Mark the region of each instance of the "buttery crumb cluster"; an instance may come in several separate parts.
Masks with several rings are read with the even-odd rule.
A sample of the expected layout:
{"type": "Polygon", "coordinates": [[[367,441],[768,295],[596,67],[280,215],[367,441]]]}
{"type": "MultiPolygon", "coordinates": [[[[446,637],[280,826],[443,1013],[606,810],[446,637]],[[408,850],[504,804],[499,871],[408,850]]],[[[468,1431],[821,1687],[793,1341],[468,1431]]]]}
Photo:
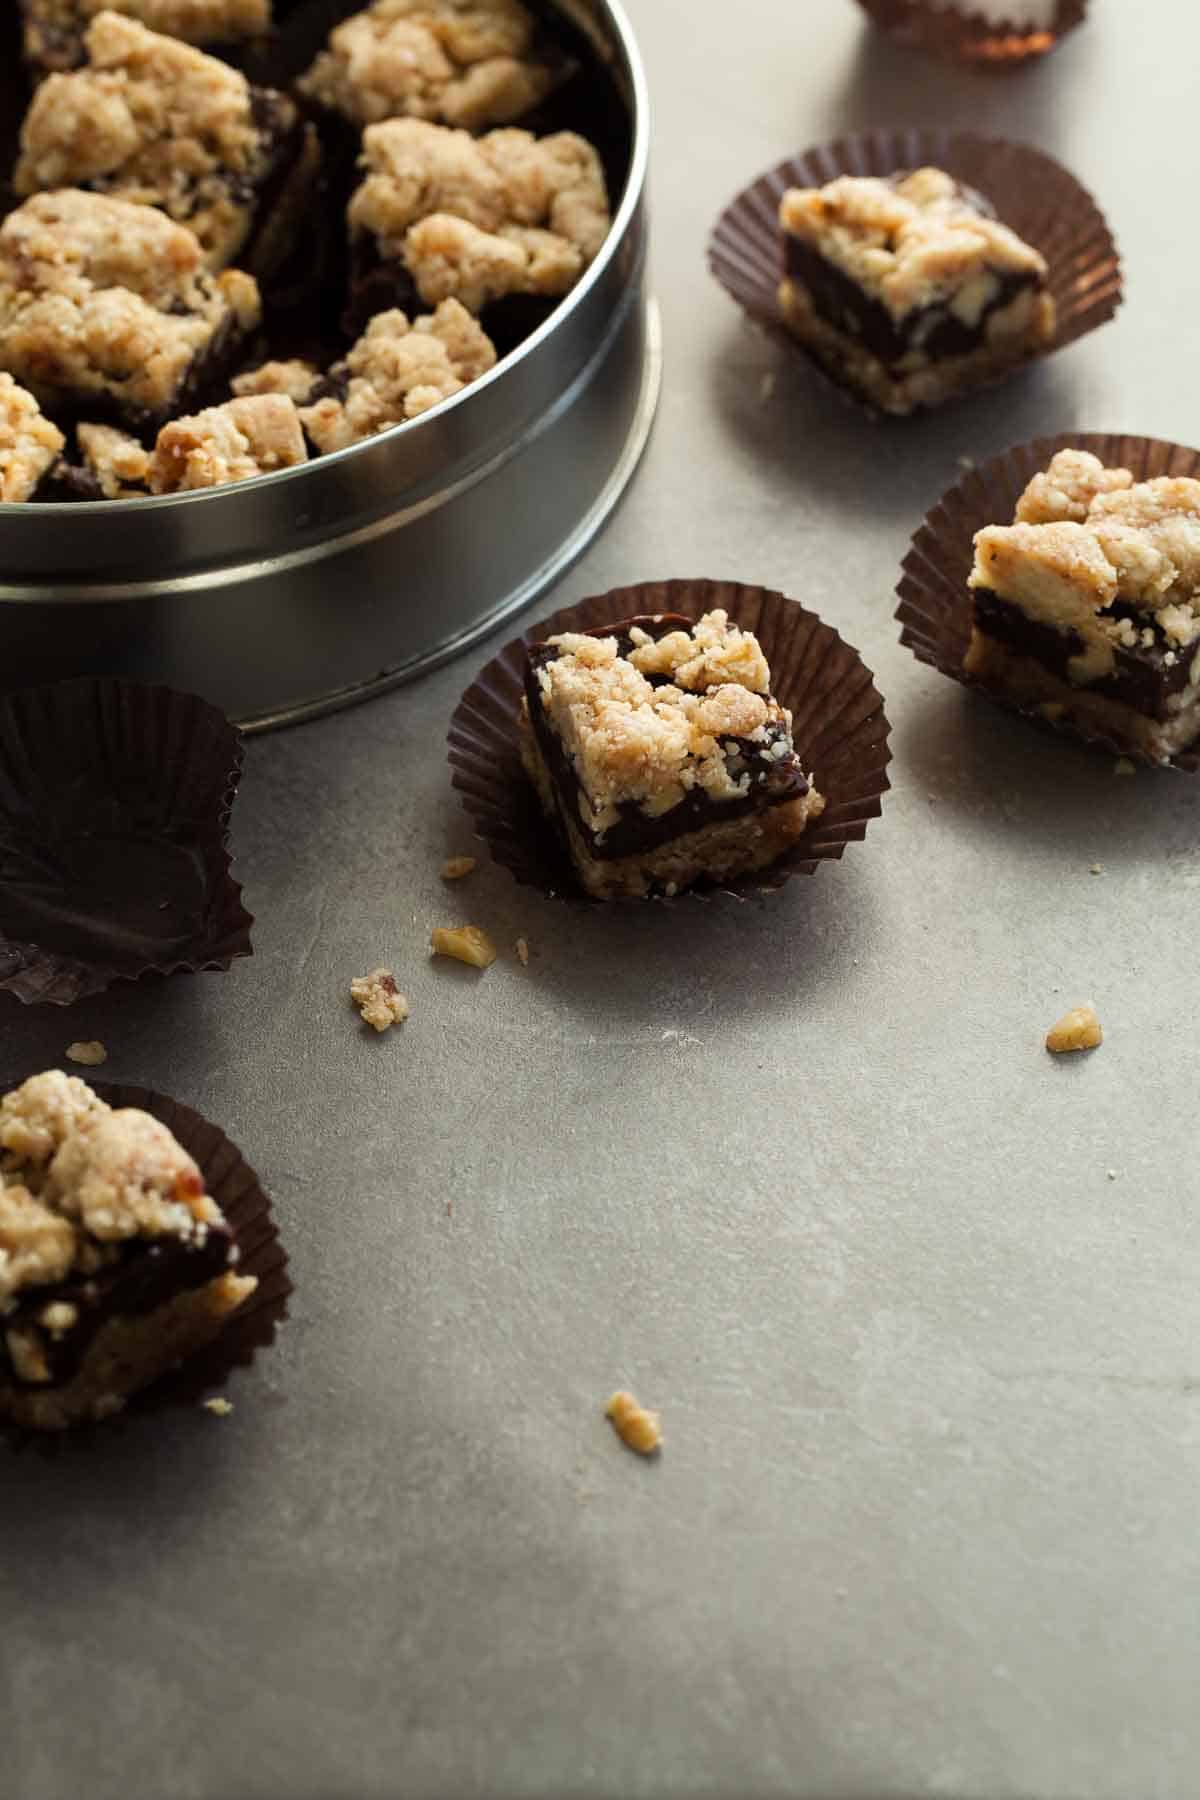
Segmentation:
{"type": "Polygon", "coordinates": [[[298,408],[297,422],[318,452],[327,453],[361,441],[399,423],[416,417],[490,369],[496,363],[495,345],[457,300],[445,300],[432,313],[410,321],[405,313],[395,308],[376,315],[344,359],[324,374],[303,359],[268,363],[235,378],[232,385],[238,396],[281,396],[298,408]]]}
{"type": "Polygon", "coordinates": [[[820,189],[790,189],[781,206],[781,224],[790,235],[810,243],[865,290],[874,292],[896,319],[951,295],[955,312],[965,324],[976,324],[1000,274],[1045,276],[1047,266],[1040,254],[1000,221],[990,216],[948,173],[927,166],[897,181],[871,177],[841,176],[820,189]]]}
{"type": "Polygon", "coordinates": [[[558,654],[536,672],[544,715],[574,767],[579,786],[579,811],[589,830],[599,835],[618,821],[621,805],[635,804],[651,817],[666,813],[697,788],[719,802],[748,794],[752,780],[730,738],[768,747],[780,758],[790,755],[790,715],[769,697],[769,668],[755,637],[732,625],[720,610],[704,615],[690,631],[677,630],[657,640],[635,625],[628,654],[622,656],[617,638],[564,634],[548,641],[558,654]]]}
{"type": "Polygon", "coordinates": [[[63,435],[41,412],[36,400],[6,373],[0,372],[0,501],[9,503],[30,501],[44,477],[54,464],[65,443],[63,435]]]}
{"type": "Polygon", "coordinates": [[[271,0],[19,0],[24,19],[24,51],[31,68],[38,73],[72,68],[81,58],[83,37],[90,19],[100,11],[110,9],[135,19],[151,30],[197,45],[231,44],[263,36],[271,26],[271,0]]]}
{"type": "Polygon", "coordinates": [[[363,163],[369,172],[351,200],[348,215],[352,236],[372,238],[379,258],[402,263],[427,306],[454,296],[473,314],[488,302],[510,294],[561,295],[574,285],[599,249],[611,224],[603,169],[592,145],[574,133],[564,131],[542,138],[516,128],[493,131],[479,138],[417,119],[400,118],[371,126],[363,133],[363,163]]]}
{"type": "MultiPolygon", "coordinates": [[[[1013,525],[988,527],[977,534],[972,588],[992,590],[1015,603],[1028,618],[1076,634],[1080,647],[1067,664],[1071,680],[1083,684],[1112,674],[1119,651],[1166,645],[1163,661],[1168,670],[1200,639],[1200,480],[1167,476],[1135,484],[1129,470],[1105,468],[1091,453],[1065,449],[1056,455],[1045,472],[1035,476],[1019,500],[1013,525]]],[[[1200,680],[1200,658],[1193,657],[1190,681],[1200,680]]]]}
{"type": "Polygon", "coordinates": [[[252,197],[270,165],[274,140],[255,121],[251,88],[245,77],[226,63],[109,10],[91,22],[84,39],[89,66],[79,71],[51,76],[37,89],[24,122],[14,184],[19,195],[68,186],[93,188],[127,200],[156,205],[195,232],[213,268],[230,263],[248,235],[253,210],[252,197]]]}
{"type": "Polygon", "coordinates": [[[213,277],[204,267],[201,246],[193,233],[154,208],[77,189],[35,195],[0,223],[0,365],[41,399],[57,397],[77,405],[103,400],[133,419],[163,414],[178,400],[196,366],[220,340],[237,338],[259,322],[260,299],[254,278],[233,269],[213,277]]]}
{"type": "Polygon", "coordinates": [[[404,115],[476,130],[514,120],[538,104],[555,84],[556,70],[536,54],[534,18],[518,0],[376,0],[376,4],[338,24],[299,87],[311,98],[362,126],[404,115]]]}

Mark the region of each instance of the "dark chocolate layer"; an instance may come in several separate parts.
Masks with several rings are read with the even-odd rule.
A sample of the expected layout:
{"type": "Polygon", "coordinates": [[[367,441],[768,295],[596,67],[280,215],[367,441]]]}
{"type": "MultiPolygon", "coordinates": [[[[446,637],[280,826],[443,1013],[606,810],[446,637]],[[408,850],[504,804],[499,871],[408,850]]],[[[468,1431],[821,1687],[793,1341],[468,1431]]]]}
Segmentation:
{"type": "MultiPolygon", "coordinates": [[[[235,1239],[228,1226],[209,1226],[203,1245],[187,1245],[174,1240],[147,1241],[140,1239],[121,1245],[119,1259],[93,1274],[30,1290],[19,1296],[15,1309],[0,1316],[2,1330],[36,1327],[51,1374],[51,1383],[25,1384],[42,1388],[61,1384],[75,1375],[94,1337],[109,1319],[146,1314],[181,1293],[197,1289],[233,1266],[235,1239]],[[72,1305],[78,1314],[75,1324],[56,1337],[37,1323],[47,1306],[60,1302],[72,1305]]],[[[18,1380],[0,1330],[0,1379],[18,1380]]]]}
{"type": "MultiPolygon", "coordinates": [[[[714,799],[704,790],[695,788],[665,813],[651,816],[635,803],[619,807],[619,819],[598,837],[589,831],[578,808],[580,789],[572,764],[557,736],[547,724],[537,681],[537,671],[556,659],[560,651],[550,643],[530,646],[526,676],[526,695],[530,718],[540,753],[553,779],[560,805],[588,841],[590,854],[601,861],[645,853],[710,824],[736,819],[803,796],[810,790],[794,752],[777,759],[765,754],[787,736],[783,725],[769,726],[763,743],[737,737],[722,738],[722,748],[734,776],[750,775],[748,792],[731,800],[714,799]]],[[[678,629],[688,630],[695,622],[681,615],[648,615],[592,630],[585,635],[617,638],[620,654],[625,655],[634,647],[631,632],[636,626],[656,640],[678,629]]],[[[653,687],[670,685],[669,676],[647,676],[653,687]]]]}
{"type": "MultiPolygon", "coordinates": [[[[1131,648],[1114,645],[1115,667],[1112,674],[1085,684],[1087,690],[1118,700],[1148,718],[1164,722],[1174,716],[1167,702],[1186,688],[1196,645],[1182,649],[1172,645],[1147,615],[1119,602],[1109,609],[1114,619],[1128,618],[1140,632],[1149,624],[1155,635],[1154,645],[1131,648]]],[[[985,588],[974,589],[974,623],[983,634],[1032,659],[1063,680],[1069,682],[1069,661],[1084,652],[1084,641],[1074,629],[1061,630],[1028,617],[1018,606],[985,588]]]]}
{"type": "Polygon", "coordinates": [[[789,234],[785,236],[785,269],[791,278],[804,286],[818,315],[842,334],[858,338],[879,361],[890,368],[915,349],[934,360],[968,354],[986,341],[988,320],[1023,290],[1041,288],[1042,277],[993,271],[998,289],[975,325],[967,325],[951,311],[947,300],[916,308],[897,321],[880,300],[865,291],[851,277],[802,240],[789,234]]]}

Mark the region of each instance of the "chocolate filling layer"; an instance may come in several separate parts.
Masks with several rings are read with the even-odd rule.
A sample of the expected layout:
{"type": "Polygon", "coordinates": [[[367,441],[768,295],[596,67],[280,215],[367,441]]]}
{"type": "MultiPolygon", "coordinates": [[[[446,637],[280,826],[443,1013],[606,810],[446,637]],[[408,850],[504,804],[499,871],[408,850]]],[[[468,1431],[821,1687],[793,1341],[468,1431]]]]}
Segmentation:
{"type": "Polygon", "coordinates": [[[18,1383],[37,1389],[64,1383],[76,1373],[95,1335],[111,1318],[146,1314],[178,1294],[201,1287],[233,1265],[235,1241],[229,1226],[209,1226],[203,1245],[186,1245],[175,1240],[135,1240],[120,1247],[120,1259],[94,1273],[31,1290],[20,1296],[14,1310],[0,1315],[0,1379],[19,1381],[11,1365],[3,1335],[5,1330],[35,1328],[52,1375],[49,1383],[18,1383]],[[47,1306],[60,1302],[69,1304],[77,1310],[77,1321],[57,1337],[37,1323],[47,1306]]]}
{"type": "MultiPolygon", "coordinates": [[[[1114,645],[1115,668],[1112,674],[1084,684],[1070,683],[1126,704],[1146,717],[1165,722],[1174,716],[1167,702],[1186,688],[1193,657],[1200,652],[1195,644],[1182,649],[1171,644],[1147,615],[1119,602],[1108,609],[1114,619],[1129,619],[1140,632],[1149,624],[1155,635],[1154,645],[1132,648],[1114,645]]],[[[1069,661],[1084,652],[1084,641],[1074,629],[1061,630],[1028,617],[1019,607],[986,588],[974,589],[974,623],[983,634],[1032,659],[1070,684],[1069,661]]]]}
{"type": "Polygon", "coordinates": [[[788,275],[806,288],[816,312],[838,332],[856,338],[885,365],[892,366],[916,350],[932,360],[967,354],[986,342],[988,320],[1023,291],[1040,289],[1043,280],[1036,273],[1018,275],[991,269],[996,289],[974,324],[967,324],[951,310],[951,296],[895,319],[883,303],[858,285],[851,277],[802,240],[789,234],[785,235],[785,267],[788,275]]]}
{"type": "MultiPolygon", "coordinates": [[[[732,737],[722,739],[722,748],[734,776],[749,775],[748,792],[734,799],[716,800],[703,789],[694,789],[666,812],[652,817],[634,802],[619,807],[619,820],[598,836],[590,831],[579,810],[580,786],[568,754],[546,721],[536,671],[557,659],[559,652],[554,645],[542,644],[530,647],[526,676],[526,696],[537,745],[555,784],[560,806],[587,839],[591,856],[599,860],[612,860],[649,851],[711,824],[736,819],[804,796],[810,789],[794,751],[775,759],[767,753],[787,737],[783,725],[768,726],[765,742],[732,737]]],[[[689,630],[695,621],[676,615],[649,615],[589,631],[586,635],[617,638],[621,656],[633,649],[632,628],[638,627],[656,640],[678,629],[689,630]]],[[[669,676],[647,676],[653,687],[670,685],[669,676]]]]}

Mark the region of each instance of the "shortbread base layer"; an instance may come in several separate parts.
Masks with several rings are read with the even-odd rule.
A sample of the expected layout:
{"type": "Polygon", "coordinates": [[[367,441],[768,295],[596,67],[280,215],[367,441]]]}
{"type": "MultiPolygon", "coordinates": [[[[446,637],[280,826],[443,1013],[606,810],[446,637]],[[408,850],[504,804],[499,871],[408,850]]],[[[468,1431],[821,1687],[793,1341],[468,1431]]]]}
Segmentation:
{"type": "Polygon", "coordinates": [[[724,880],[767,867],[802,837],[809,823],[824,810],[825,800],[813,787],[803,796],[728,820],[718,820],[635,855],[606,859],[593,855],[580,828],[561,803],[558,789],[544,760],[528,719],[523,717],[521,731],[521,758],[546,814],[565,839],[577,875],[588,896],[601,900],[678,893],[701,880],[724,880]]]}
{"type": "Polygon", "coordinates": [[[1184,704],[1172,720],[1160,721],[1144,715],[1127,704],[1091,690],[1068,683],[1031,657],[1022,655],[974,627],[962,668],[973,681],[1024,708],[1037,707],[1051,720],[1067,719],[1089,733],[1100,733],[1143,753],[1155,762],[1165,763],[1200,738],[1200,695],[1184,704]]]}
{"type": "Polygon", "coordinates": [[[0,1381],[0,1417],[29,1430],[51,1432],[103,1418],[119,1410],[126,1400],[214,1340],[229,1319],[257,1288],[257,1279],[226,1272],[203,1286],[176,1295],[149,1313],[112,1317],[99,1329],[71,1381],[55,1387],[42,1387],[0,1381]]]}
{"type": "Polygon", "coordinates": [[[933,407],[1022,365],[1045,349],[1052,331],[1053,302],[1044,295],[1028,326],[1015,335],[988,342],[963,355],[933,359],[901,374],[881,361],[857,338],[839,331],[817,312],[805,285],[789,278],[779,286],[778,299],[783,319],[791,333],[810,350],[837,382],[861,394],[871,405],[888,414],[902,416],[933,407]]]}

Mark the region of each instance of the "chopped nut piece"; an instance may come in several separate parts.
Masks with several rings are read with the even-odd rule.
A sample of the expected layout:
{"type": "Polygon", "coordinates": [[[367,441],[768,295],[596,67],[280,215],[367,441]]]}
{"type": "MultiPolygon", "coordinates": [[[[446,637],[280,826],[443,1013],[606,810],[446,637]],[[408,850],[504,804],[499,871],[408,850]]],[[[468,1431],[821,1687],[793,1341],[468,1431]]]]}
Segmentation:
{"type": "Polygon", "coordinates": [[[410,1010],[407,998],[398,990],[393,972],[381,966],[365,976],[353,979],[350,985],[351,998],[358,1007],[363,1020],[377,1032],[382,1032],[407,1018],[410,1010]]]}
{"type": "Polygon", "coordinates": [[[99,1066],[107,1060],[108,1054],[105,1044],[97,1040],[72,1042],[64,1052],[67,1059],[82,1065],[99,1066]]]}
{"type": "Polygon", "coordinates": [[[495,946],[485,932],[477,926],[468,925],[457,928],[435,928],[431,934],[431,947],[434,954],[445,955],[479,968],[486,968],[495,961],[498,953],[495,946]]]}
{"type": "Polygon", "coordinates": [[[527,966],[529,961],[529,948],[528,941],[523,936],[517,938],[515,947],[517,955],[523,966],[527,966]]]}
{"type": "Polygon", "coordinates": [[[1095,1048],[1103,1041],[1102,1029],[1094,1008],[1090,1004],[1069,1010],[1049,1031],[1045,1041],[1047,1050],[1057,1053],[1080,1051],[1095,1048]]]}
{"type": "Polygon", "coordinates": [[[207,1399],[202,1402],[203,1408],[218,1417],[224,1417],[230,1415],[234,1409],[232,1403],[226,1399],[218,1396],[207,1399]]]}
{"type": "Polygon", "coordinates": [[[633,1395],[627,1391],[616,1391],[605,1406],[605,1413],[624,1444],[630,1449],[643,1456],[650,1456],[659,1450],[662,1440],[659,1415],[641,1407],[633,1395]]]}
{"type": "Polygon", "coordinates": [[[472,872],[476,865],[476,859],[468,856],[457,856],[449,859],[444,863],[441,873],[444,880],[459,880],[472,872]]]}

